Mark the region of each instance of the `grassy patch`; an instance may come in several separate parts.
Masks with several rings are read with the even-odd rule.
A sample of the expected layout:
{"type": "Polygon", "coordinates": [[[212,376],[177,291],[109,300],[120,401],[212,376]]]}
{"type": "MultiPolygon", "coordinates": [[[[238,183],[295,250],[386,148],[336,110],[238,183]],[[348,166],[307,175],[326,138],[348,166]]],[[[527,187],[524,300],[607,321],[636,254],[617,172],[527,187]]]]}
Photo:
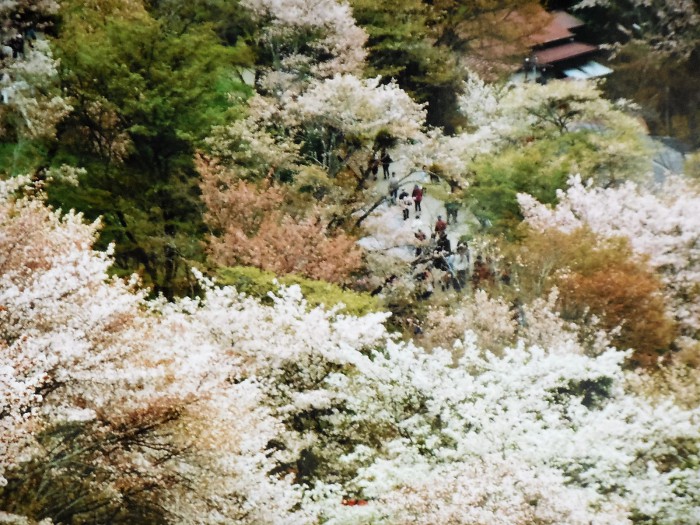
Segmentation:
{"type": "Polygon", "coordinates": [[[326,307],[332,307],[342,303],[344,307],[340,310],[346,314],[361,316],[365,314],[382,310],[381,306],[378,300],[366,293],[361,293],[345,290],[336,285],[321,281],[317,281],[294,275],[289,275],[278,277],[271,272],[264,271],[253,267],[237,266],[223,268],[218,271],[217,279],[220,284],[234,286],[241,292],[265,301],[269,300],[268,293],[277,291],[278,285],[274,283],[275,278],[279,284],[287,286],[299,285],[304,296],[311,307],[322,305],[326,307]]]}

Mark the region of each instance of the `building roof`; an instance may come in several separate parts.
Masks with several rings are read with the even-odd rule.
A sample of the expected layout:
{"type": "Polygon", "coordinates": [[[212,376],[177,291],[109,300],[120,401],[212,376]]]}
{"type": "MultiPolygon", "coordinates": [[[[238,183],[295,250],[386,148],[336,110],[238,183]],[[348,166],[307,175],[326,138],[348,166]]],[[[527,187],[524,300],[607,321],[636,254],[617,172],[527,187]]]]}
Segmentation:
{"type": "Polygon", "coordinates": [[[545,44],[573,37],[573,33],[566,28],[556,24],[551,23],[537,32],[528,36],[528,39],[531,43],[531,45],[538,45],[545,44]]]}
{"type": "Polygon", "coordinates": [[[547,13],[549,19],[544,27],[527,37],[533,45],[540,45],[554,42],[572,37],[575,35],[569,30],[584,26],[583,22],[579,19],[563,11],[555,11],[551,13],[547,13]]]}
{"type": "Polygon", "coordinates": [[[575,42],[569,43],[534,51],[533,54],[539,65],[551,64],[590,53],[597,51],[597,46],[575,42]]]}
{"type": "Polygon", "coordinates": [[[553,11],[551,14],[553,15],[554,19],[552,23],[560,26],[567,29],[572,29],[584,26],[584,22],[576,17],[564,11],[553,11]]]}

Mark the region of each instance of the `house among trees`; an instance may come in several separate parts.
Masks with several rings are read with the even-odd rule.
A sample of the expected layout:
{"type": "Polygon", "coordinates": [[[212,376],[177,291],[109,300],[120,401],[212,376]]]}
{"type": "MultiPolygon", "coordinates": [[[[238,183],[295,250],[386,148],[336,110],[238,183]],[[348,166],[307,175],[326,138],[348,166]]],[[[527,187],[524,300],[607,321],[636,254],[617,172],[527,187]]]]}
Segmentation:
{"type": "MultiPolygon", "coordinates": [[[[599,49],[598,46],[577,41],[577,31],[583,27],[583,21],[564,11],[549,12],[549,22],[541,29],[527,37],[530,43],[530,55],[525,58],[521,67],[514,77],[514,81],[536,81],[544,83],[548,78],[566,78],[583,79],[600,77],[612,73],[611,69],[593,60],[599,49]]],[[[512,13],[514,17],[523,16],[518,13],[512,13]]]]}

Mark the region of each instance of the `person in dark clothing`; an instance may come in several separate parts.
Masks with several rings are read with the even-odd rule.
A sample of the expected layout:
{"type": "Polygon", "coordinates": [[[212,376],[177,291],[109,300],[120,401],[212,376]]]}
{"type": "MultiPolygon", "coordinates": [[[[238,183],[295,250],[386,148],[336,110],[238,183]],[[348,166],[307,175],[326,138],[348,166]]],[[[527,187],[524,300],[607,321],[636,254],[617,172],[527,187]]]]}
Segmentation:
{"type": "Polygon", "coordinates": [[[444,252],[445,257],[451,253],[451,244],[449,240],[445,231],[441,231],[437,243],[437,249],[444,252]]]}
{"type": "Polygon", "coordinates": [[[13,53],[13,59],[17,59],[21,55],[23,54],[24,50],[24,38],[22,34],[17,34],[9,40],[8,45],[12,49],[13,53]]]}
{"type": "Polygon", "coordinates": [[[416,292],[417,299],[421,300],[425,300],[429,298],[433,293],[433,289],[432,276],[429,270],[427,269],[422,271],[415,277],[418,285],[416,292]]]}
{"type": "Polygon", "coordinates": [[[389,169],[390,165],[393,161],[393,160],[384,148],[381,153],[380,161],[382,166],[384,179],[389,179],[389,169]]]}
{"type": "Polygon", "coordinates": [[[368,159],[367,169],[369,174],[370,172],[376,181],[377,178],[380,162],[377,158],[375,153],[372,153],[368,159]]]}
{"type": "Polygon", "coordinates": [[[442,271],[447,272],[449,269],[446,258],[441,250],[437,249],[433,253],[433,257],[432,264],[434,268],[442,271]]]}
{"type": "Polygon", "coordinates": [[[433,266],[436,268],[446,272],[450,272],[450,266],[449,268],[448,258],[451,253],[451,245],[446,233],[443,231],[438,235],[438,239],[436,244],[436,248],[433,254],[433,266]]]}
{"type": "Polygon", "coordinates": [[[457,218],[458,212],[460,205],[458,201],[453,201],[445,203],[445,207],[447,215],[447,224],[454,224],[457,222],[457,218]]]}
{"type": "Polygon", "coordinates": [[[503,285],[509,286],[511,283],[511,267],[509,263],[502,271],[500,276],[500,280],[503,285]]]}

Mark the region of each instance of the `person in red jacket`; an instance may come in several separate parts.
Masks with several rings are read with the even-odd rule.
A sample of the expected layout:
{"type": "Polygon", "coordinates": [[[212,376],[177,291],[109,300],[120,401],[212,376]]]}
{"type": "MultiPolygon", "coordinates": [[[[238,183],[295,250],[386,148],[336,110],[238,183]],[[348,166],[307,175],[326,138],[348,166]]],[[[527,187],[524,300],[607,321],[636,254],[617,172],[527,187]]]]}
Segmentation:
{"type": "Polygon", "coordinates": [[[441,215],[439,215],[436,222],[434,232],[439,235],[440,233],[445,231],[447,227],[447,222],[443,220],[441,215]]]}
{"type": "Polygon", "coordinates": [[[413,189],[412,196],[414,201],[415,209],[416,213],[421,212],[421,203],[423,196],[423,190],[420,186],[416,184],[413,189]]]}

